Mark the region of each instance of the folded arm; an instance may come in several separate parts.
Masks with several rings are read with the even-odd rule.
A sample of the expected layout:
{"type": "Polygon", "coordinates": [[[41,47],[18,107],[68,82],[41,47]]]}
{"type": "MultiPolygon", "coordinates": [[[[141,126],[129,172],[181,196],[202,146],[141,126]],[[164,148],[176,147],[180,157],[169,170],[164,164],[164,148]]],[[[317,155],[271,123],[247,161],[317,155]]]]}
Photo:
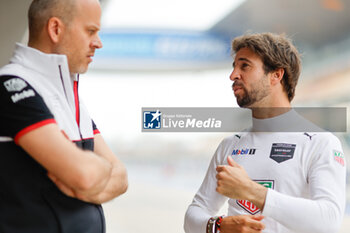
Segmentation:
{"type": "Polygon", "coordinates": [[[126,169],[120,160],[113,153],[105,142],[101,134],[96,134],[94,140],[95,138],[94,147],[94,152],[99,156],[109,161],[112,165],[112,171],[109,179],[104,189],[95,195],[87,196],[81,196],[80,199],[90,202],[100,204],[109,201],[118,196],[126,192],[128,186],[128,182],[126,169]]]}
{"type": "Polygon", "coordinates": [[[82,150],[64,136],[56,124],[48,124],[27,133],[22,136],[18,139],[18,143],[28,154],[45,168],[46,168],[51,177],[54,177],[64,183],[76,193],[81,193],[85,195],[95,195],[104,190],[112,174],[113,166],[111,162],[104,158],[90,151],[86,151],[82,150]]]}

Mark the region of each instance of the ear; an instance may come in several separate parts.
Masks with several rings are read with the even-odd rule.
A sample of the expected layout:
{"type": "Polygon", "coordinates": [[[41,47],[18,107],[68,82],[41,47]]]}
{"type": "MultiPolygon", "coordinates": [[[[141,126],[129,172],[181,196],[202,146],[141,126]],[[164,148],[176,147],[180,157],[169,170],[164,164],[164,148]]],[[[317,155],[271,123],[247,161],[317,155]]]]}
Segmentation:
{"type": "Polygon", "coordinates": [[[57,43],[60,41],[61,36],[63,32],[64,26],[63,22],[58,18],[56,17],[51,17],[48,21],[47,28],[48,34],[52,42],[56,44],[57,43]]]}
{"type": "Polygon", "coordinates": [[[282,79],[283,79],[284,74],[284,70],[283,68],[280,68],[276,69],[277,70],[271,72],[271,85],[275,85],[280,84],[282,79]]]}

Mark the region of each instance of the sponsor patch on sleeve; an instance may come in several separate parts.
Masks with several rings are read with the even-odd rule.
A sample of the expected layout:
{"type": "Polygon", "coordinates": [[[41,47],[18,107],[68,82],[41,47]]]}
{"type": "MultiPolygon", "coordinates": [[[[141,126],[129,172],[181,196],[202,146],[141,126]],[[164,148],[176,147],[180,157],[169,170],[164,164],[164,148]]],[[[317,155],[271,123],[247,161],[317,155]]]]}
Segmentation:
{"type": "Polygon", "coordinates": [[[3,83],[8,92],[18,92],[24,89],[27,85],[25,81],[19,78],[13,78],[8,80],[3,83]]]}
{"type": "Polygon", "coordinates": [[[28,89],[30,90],[24,90],[24,91],[19,93],[15,93],[15,94],[11,96],[11,101],[12,99],[13,103],[15,103],[19,101],[30,97],[34,97],[35,95],[35,93],[33,89],[28,89]]]}
{"type": "Polygon", "coordinates": [[[341,152],[336,150],[333,150],[333,155],[336,162],[337,162],[343,166],[345,165],[344,156],[345,155],[341,152]]]}

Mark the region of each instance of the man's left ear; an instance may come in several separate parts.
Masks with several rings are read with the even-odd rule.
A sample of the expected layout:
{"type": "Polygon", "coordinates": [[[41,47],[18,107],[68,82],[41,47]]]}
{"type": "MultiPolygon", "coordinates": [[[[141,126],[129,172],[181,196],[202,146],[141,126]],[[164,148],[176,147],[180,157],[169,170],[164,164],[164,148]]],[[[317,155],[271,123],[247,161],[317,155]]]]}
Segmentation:
{"type": "Polygon", "coordinates": [[[59,43],[61,37],[62,37],[64,26],[63,22],[58,18],[56,17],[51,17],[48,21],[47,26],[47,30],[50,40],[51,38],[52,43],[56,44],[59,43]]]}
{"type": "Polygon", "coordinates": [[[272,71],[271,82],[272,85],[275,85],[281,83],[282,78],[283,79],[284,74],[284,70],[283,68],[279,68],[274,71],[272,71]]]}

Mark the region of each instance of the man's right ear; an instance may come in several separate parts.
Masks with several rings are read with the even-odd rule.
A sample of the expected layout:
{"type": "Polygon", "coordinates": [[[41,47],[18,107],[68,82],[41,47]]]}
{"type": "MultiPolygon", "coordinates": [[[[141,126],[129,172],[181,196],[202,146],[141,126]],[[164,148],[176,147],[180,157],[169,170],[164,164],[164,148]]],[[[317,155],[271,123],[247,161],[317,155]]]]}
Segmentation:
{"type": "Polygon", "coordinates": [[[63,31],[63,24],[61,20],[59,18],[55,17],[51,17],[48,21],[47,28],[48,34],[50,38],[53,43],[58,43],[60,39],[61,35],[61,34],[63,31]]]}

